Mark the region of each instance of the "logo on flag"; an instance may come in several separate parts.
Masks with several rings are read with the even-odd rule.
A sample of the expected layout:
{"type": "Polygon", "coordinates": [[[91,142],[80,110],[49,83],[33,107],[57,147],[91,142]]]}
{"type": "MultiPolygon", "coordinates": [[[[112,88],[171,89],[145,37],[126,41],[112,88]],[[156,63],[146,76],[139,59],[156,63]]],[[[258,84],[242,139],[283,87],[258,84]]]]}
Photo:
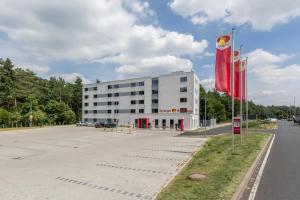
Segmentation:
{"type": "Polygon", "coordinates": [[[221,35],[223,36],[219,36],[216,41],[216,45],[217,49],[221,49],[219,50],[225,49],[231,46],[231,35],[221,35]]]}

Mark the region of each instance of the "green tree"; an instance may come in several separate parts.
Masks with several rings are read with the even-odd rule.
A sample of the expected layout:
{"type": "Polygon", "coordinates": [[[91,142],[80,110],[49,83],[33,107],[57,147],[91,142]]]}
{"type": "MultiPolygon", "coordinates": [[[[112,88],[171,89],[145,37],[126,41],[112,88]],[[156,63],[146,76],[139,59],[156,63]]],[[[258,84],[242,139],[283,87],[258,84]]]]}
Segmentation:
{"type": "Polygon", "coordinates": [[[11,61],[8,58],[4,61],[1,60],[0,65],[0,106],[6,106],[8,109],[11,102],[9,102],[13,99],[12,94],[11,92],[14,85],[15,78],[14,73],[13,67],[14,67],[11,61]]]}

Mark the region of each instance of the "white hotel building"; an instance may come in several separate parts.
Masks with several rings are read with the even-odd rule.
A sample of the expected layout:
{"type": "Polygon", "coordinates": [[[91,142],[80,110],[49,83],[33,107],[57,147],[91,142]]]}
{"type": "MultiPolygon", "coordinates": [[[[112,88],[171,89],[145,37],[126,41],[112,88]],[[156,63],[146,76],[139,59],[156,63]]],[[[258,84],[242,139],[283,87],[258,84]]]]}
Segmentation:
{"type": "Polygon", "coordinates": [[[175,129],[176,124],[178,128],[191,130],[199,127],[199,80],[197,76],[194,72],[184,72],[180,71],[154,77],[146,77],[89,84],[83,85],[83,120],[87,122],[93,122],[116,123],[119,125],[129,125],[138,128],[166,128],[175,129]]]}

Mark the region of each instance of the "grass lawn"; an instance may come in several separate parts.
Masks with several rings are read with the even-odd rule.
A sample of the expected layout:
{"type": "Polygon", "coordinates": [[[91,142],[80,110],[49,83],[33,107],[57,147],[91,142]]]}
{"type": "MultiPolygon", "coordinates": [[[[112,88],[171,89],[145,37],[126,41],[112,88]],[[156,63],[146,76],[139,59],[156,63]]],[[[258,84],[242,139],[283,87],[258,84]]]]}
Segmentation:
{"type": "MultiPolygon", "coordinates": [[[[231,139],[231,135],[229,134],[212,137],[204,146],[183,169],[163,191],[158,196],[157,200],[183,200],[187,199],[192,200],[223,200],[230,199],[249,168],[259,152],[263,147],[268,138],[268,134],[259,134],[249,133],[248,141],[245,145],[236,144],[236,148],[234,152],[232,152],[231,139]],[[201,181],[192,181],[186,178],[190,173],[199,173],[207,175],[206,179],[201,181]]],[[[235,135],[236,143],[240,143],[240,137],[235,135]]]]}
{"type": "MultiPolygon", "coordinates": [[[[250,120],[248,124],[248,127],[251,128],[256,128],[265,130],[266,129],[275,129],[277,128],[277,124],[272,122],[268,122],[261,120],[256,121],[254,120],[250,120]]],[[[243,128],[247,127],[246,126],[246,122],[243,122],[243,128]]]]}

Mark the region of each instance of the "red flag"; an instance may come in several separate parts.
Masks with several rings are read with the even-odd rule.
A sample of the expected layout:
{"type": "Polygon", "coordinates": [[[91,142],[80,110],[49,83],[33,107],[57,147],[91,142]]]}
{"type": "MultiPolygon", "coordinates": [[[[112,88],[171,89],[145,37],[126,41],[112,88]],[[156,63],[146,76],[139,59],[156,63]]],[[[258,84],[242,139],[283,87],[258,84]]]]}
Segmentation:
{"type": "Polygon", "coordinates": [[[222,35],[216,38],[216,55],[215,76],[215,87],[216,91],[228,93],[226,94],[230,95],[231,93],[231,78],[230,80],[231,74],[231,45],[232,40],[231,42],[232,37],[231,34],[223,35],[222,35]]]}
{"type": "Polygon", "coordinates": [[[234,95],[236,100],[241,100],[241,97],[240,92],[241,94],[240,88],[242,84],[242,99],[244,100],[245,98],[245,80],[246,76],[245,69],[246,62],[244,61],[241,62],[240,60],[239,51],[237,54],[236,51],[235,52],[235,85],[235,93],[234,95]],[[241,85],[240,82],[241,71],[242,69],[242,83],[241,85]],[[240,66],[242,63],[242,68],[240,68],[240,66]],[[236,55],[238,55],[238,57],[236,57],[236,55]]]}

